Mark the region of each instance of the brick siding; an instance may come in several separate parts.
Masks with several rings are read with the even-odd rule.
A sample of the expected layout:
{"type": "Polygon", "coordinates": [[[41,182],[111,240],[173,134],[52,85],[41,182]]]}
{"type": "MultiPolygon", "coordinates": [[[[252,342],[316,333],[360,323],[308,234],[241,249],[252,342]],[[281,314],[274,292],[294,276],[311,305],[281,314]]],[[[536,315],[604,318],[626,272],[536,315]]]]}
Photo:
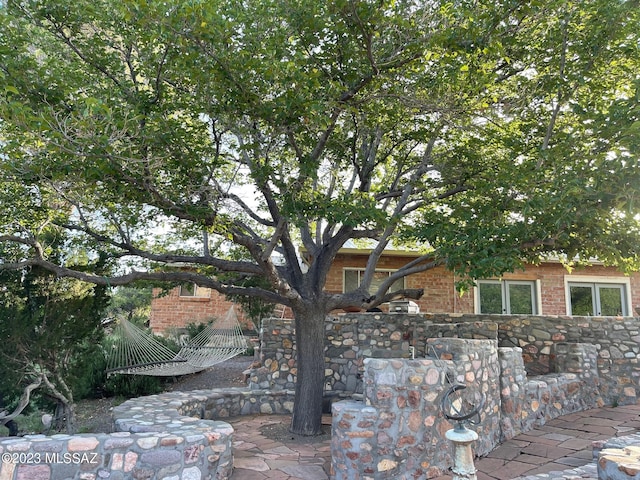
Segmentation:
{"type": "MultiPolygon", "coordinates": [[[[180,297],[178,287],[164,296],[159,296],[160,290],[155,290],[151,308],[150,327],[157,333],[168,333],[173,329],[182,328],[188,324],[202,322],[214,317],[221,319],[232,305],[224,296],[212,290],[209,297],[180,297]]],[[[456,277],[442,266],[434,269],[407,277],[406,288],[424,288],[424,296],[416,302],[422,312],[464,314],[474,313],[474,293],[473,288],[461,296],[455,289],[456,277]]],[[[532,266],[523,271],[505,274],[502,278],[513,280],[539,280],[541,291],[542,315],[566,315],[565,278],[569,273],[560,263],[547,263],[537,266],[532,266]]],[[[348,253],[338,255],[327,278],[325,289],[329,292],[343,292],[344,268],[364,269],[369,254],[348,253]]],[[[570,275],[614,277],[625,278],[616,269],[597,265],[573,270],[570,275]]],[[[378,266],[379,270],[396,270],[416,257],[409,255],[404,256],[397,254],[381,258],[378,266]]],[[[631,303],[633,310],[640,308],[640,274],[630,275],[631,303]]],[[[286,308],[284,318],[291,318],[291,311],[286,308]]],[[[241,309],[237,308],[237,312],[243,322],[241,309]]],[[[280,312],[283,307],[277,307],[277,316],[281,316],[280,312]]],[[[629,315],[637,315],[634,310],[629,315]]]]}
{"type": "MultiPolygon", "coordinates": [[[[180,296],[180,288],[175,288],[165,295],[161,295],[161,289],[154,289],[151,307],[150,326],[155,333],[162,334],[170,334],[172,330],[186,327],[190,323],[204,323],[214,318],[221,319],[234,304],[215,291],[211,291],[209,297],[198,297],[180,296]]],[[[239,317],[243,317],[241,309],[237,307],[236,311],[239,317]]],[[[244,318],[240,318],[242,323],[249,324],[244,318]]]]}
{"type": "MultiPolygon", "coordinates": [[[[564,278],[569,275],[580,276],[609,277],[626,278],[614,268],[597,265],[574,269],[570,274],[562,264],[549,262],[536,266],[529,266],[523,271],[503,274],[502,279],[539,281],[541,290],[542,315],[567,315],[564,278]]],[[[452,272],[448,271],[443,266],[407,277],[406,288],[424,288],[424,296],[416,301],[421,312],[436,313],[474,313],[474,292],[472,288],[462,296],[455,289],[456,279],[452,272]]],[[[364,268],[369,255],[351,254],[347,256],[338,256],[327,279],[326,290],[338,293],[343,291],[343,272],[345,268],[364,268]]],[[[415,257],[394,255],[382,258],[378,266],[379,270],[397,270],[415,257]]],[[[630,276],[631,304],[634,310],[640,307],[640,274],[636,273],[630,276]]],[[[637,313],[633,311],[628,313],[633,317],[637,313]]]]}

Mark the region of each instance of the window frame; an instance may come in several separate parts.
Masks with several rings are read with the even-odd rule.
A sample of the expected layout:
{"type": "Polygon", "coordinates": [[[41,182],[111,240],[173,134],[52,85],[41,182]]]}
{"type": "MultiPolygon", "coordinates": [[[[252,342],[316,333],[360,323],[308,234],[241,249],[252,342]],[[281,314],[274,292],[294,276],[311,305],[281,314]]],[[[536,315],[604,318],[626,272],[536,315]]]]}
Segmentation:
{"type": "MultiPolygon", "coordinates": [[[[622,316],[630,316],[633,311],[631,303],[631,281],[629,277],[575,275],[564,275],[565,302],[566,314],[573,317],[571,301],[571,295],[570,286],[587,286],[592,287],[593,301],[597,310],[600,306],[599,301],[599,295],[598,287],[616,286],[621,288],[622,298],[621,304],[623,309],[622,316]]],[[[600,315],[592,315],[595,316],[602,316],[600,315]]]]}
{"type": "Polygon", "coordinates": [[[182,299],[191,299],[195,298],[199,299],[206,298],[210,298],[211,294],[211,290],[208,288],[198,286],[196,283],[187,283],[189,282],[179,285],[178,297],[182,299]],[[183,293],[187,287],[191,287],[194,294],[185,294],[183,293]]]}
{"type": "Polygon", "coordinates": [[[540,280],[536,279],[513,279],[509,278],[505,279],[480,279],[475,281],[474,292],[474,308],[476,314],[483,314],[481,309],[480,288],[481,283],[487,284],[500,285],[501,291],[501,300],[502,312],[494,314],[509,315],[541,315],[542,309],[540,280]],[[525,285],[530,287],[530,291],[532,296],[531,301],[532,309],[533,313],[529,314],[511,313],[511,299],[509,293],[510,285],[525,285]]]}
{"type": "MultiPolygon", "coordinates": [[[[352,267],[343,267],[342,272],[342,292],[347,293],[346,286],[347,281],[346,276],[348,271],[352,272],[354,271],[358,273],[357,282],[359,287],[360,283],[360,279],[366,268],[352,267]]],[[[389,273],[389,276],[394,273],[398,271],[397,269],[375,269],[374,273],[389,273]]],[[[394,283],[402,281],[403,287],[401,288],[406,289],[406,276],[399,279],[394,282],[394,283]]],[[[374,293],[368,292],[372,295],[374,293]]]]}

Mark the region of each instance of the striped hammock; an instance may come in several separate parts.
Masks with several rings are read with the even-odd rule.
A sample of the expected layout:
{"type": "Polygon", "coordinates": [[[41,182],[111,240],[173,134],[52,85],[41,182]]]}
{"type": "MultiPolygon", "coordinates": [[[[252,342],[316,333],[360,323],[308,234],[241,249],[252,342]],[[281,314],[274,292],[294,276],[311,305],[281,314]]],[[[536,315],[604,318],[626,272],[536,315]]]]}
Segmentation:
{"type": "Polygon", "coordinates": [[[234,308],[231,306],[224,319],[209,325],[194,337],[185,342],[177,354],[161,343],[150,334],[126,320],[121,320],[112,335],[113,343],[107,358],[107,375],[120,374],[158,376],[176,376],[195,373],[209,368],[217,364],[243,353],[247,350],[247,343],[242,331],[234,308]]]}

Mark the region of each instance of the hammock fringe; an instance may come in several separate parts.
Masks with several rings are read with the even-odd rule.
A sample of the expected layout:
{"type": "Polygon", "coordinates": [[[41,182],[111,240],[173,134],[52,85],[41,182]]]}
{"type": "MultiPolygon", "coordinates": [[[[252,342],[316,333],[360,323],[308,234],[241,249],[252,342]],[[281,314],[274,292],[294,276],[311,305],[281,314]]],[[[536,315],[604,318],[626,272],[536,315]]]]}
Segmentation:
{"type": "Polygon", "coordinates": [[[248,346],[239,323],[234,307],[231,307],[223,319],[205,327],[198,335],[186,341],[177,354],[150,335],[127,320],[122,320],[112,335],[114,342],[107,361],[107,375],[120,374],[158,376],[176,376],[190,374],[202,371],[245,352],[248,346]]]}

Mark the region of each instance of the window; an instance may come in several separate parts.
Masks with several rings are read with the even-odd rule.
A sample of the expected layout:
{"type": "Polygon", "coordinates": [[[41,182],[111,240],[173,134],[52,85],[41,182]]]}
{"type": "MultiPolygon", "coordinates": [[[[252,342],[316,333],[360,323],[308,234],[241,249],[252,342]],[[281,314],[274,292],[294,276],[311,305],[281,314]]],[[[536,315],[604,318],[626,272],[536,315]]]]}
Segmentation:
{"type": "MultiPolygon", "coordinates": [[[[361,284],[361,278],[364,273],[364,269],[344,269],[344,293],[355,289],[361,284]]],[[[392,271],[375,270],[369,291],[370,294],[374,294],[382,283],[384,281],[394,272],[392,271]]],[[[404,277],[397,280],[393,283],[388,291],[394,291],[404,289],[405,287],[404,277]]]]}
{"type": "Polygon", "coordinates": [[[593,282],[569,282],[567,283],[568,291],[569,306],[568,311],[570,315],[579,316],[628,316],[626,286],[624,283],[593,282]]]}
{"type": "Polygon", "coordinates": [[[206,288],[199,286],[193,283],[188,283],[180,285],[180,289],[179,296],[182,297],[197,297],[201,298],[210,296],[210,290],[206,288]]]}
{"type": "Polygon", "coordinates": [[[535,281],[503,280],[482,280],[477,282],[476,297],[476,308],[478,313],[495,314],[522,314],[534,315],[539,313],[538,302],[537,285],[535,281]]]}

